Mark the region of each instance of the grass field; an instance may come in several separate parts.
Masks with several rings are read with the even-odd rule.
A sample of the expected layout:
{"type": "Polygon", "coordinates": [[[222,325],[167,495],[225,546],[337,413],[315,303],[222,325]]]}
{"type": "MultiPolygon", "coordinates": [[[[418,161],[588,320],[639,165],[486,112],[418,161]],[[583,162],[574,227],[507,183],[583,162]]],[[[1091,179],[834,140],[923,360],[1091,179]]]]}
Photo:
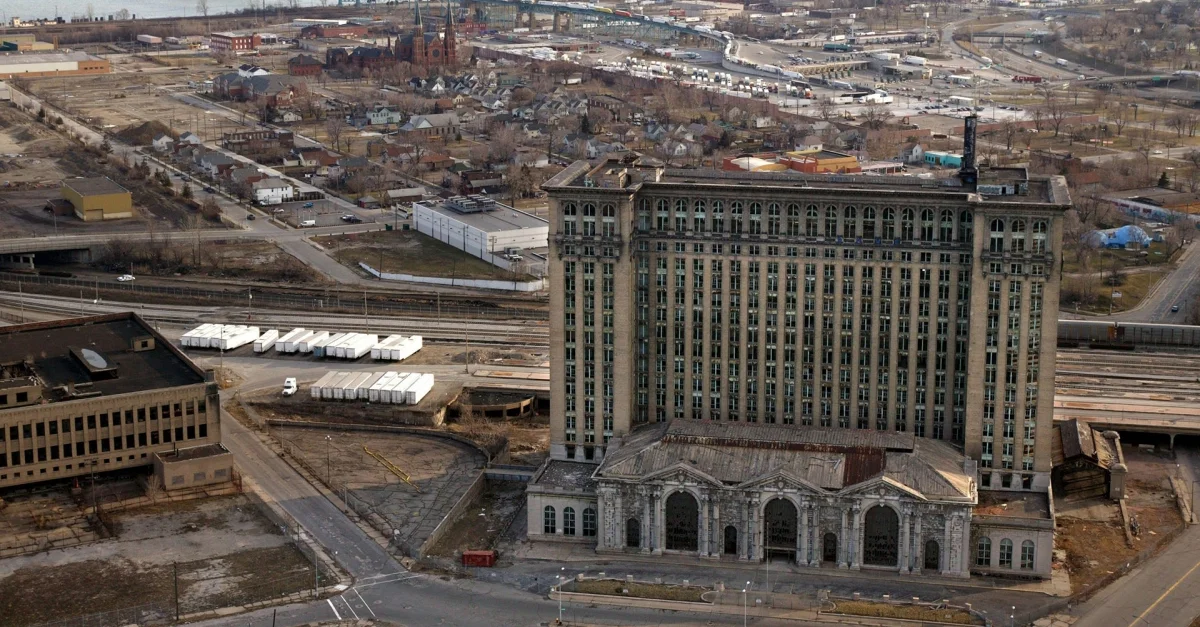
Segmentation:
{"type": "Polygon", "coordinates": [[[422,276],[469,279],[525,280],[529,277],[507,271],[432,238],[413,231],[380,231],[368,233],[314,238],[316,242],[330,250],[333,257],[345,265],[358,269],[358,263],[362,262],[388,273],[401,273],[422,276]]]}
{"type": "Polygon", "coordinates": [[[610,580],[586,580],[572,583],[563,589],[567,592],[666,600],[694,602],[703,602],[702,594],[709,589],[699,587],[641,583],[610,580]],[[628,589],[628,593],[623,592],[628,589]]]}
{"type": "Polygon", "coordinates": [[[984,623],[965,611],[951,608],[937,609],[925,606],[903,605],[865,601],[843,601],[839,600],[832,612],[857,616],[864,616],[947,623],[969,625],[980,625],[984,623]]]}

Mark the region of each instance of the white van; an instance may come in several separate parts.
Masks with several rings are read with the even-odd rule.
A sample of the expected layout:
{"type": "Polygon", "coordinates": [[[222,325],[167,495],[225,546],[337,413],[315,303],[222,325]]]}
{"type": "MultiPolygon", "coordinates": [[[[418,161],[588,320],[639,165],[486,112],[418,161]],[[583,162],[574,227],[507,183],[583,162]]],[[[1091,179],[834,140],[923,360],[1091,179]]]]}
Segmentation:
{"type": "Polygon", "coordinates": [[[311,219],[309,220],[304,220],[299,223],[299,227],[303,228],[310,227],[316,227],[316,221],[311,219]]]}

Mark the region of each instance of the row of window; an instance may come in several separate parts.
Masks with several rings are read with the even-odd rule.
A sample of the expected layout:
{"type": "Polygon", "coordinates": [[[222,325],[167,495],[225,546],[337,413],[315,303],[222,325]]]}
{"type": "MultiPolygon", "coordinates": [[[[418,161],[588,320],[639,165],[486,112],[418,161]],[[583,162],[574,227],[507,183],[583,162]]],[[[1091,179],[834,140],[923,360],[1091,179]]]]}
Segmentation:
{"type": "Polygon", "coordinates": [[[67,459],[77,456],[91,455],[155,445],[177,441],[208,438],[207,424],[202,423],[197,426],[178,427],[135,434],[128,434],[63,444],[38,447],[27,447],[22,450],[9,450],[6,454],[0,451],[0,469],[9,465],[15,466],[53,461],[63,458],[67,459]]]}
{"type": "MultiPolygon", "coordinates": [[[[590,507],[584,509],[582,513],[582,537],[596,537],[597,531],[596,510],[590,507]]],[[[562,511],[562,536],[577,536],[576,521],[576,510],[572,507],[565,507],[562,511]]],[[[558,533],[557,512],[555,507],[548,505],[543,508],[543,533],[551,535],[558,533]]]]}
{"type": "MultiPolygon", "coordinates": [[[[78,467],[79,471],[90,469],[104,471],[105,467],[113,463],[113,458],[105,458],[101,459],[85,460],[79,460],[78,467]]],[[[139,458],[144,459],[148,458],[148,453],[141,453],[140,457],[134,454],[127,456],[115,456],[115,463],[132,462],[139,458]]],[[[62,471],[63,466],[54,466],[50,468],[43,467],[38,470],[39,475],[57,474],[62,471]]],[[[11,473],[12,480],[18,480],[22,477],[20,469],[11,473]]],[[[8,481],[10,474],[0,471],[0,482],[8,481]]],[[[75,464],[65,464],[65,470],[69,472],[75,468],[75,464]]],[[[24,476],[28,478],[34,476],[34,470],[26,470],[24,476]]]]}
{"type": "Polygon", "coordinates": [[[28,423],[20,425],[10,425],[7,430],[0,428],[0,442],[7,440],[15,442],[22,438],[27,439],[49,435],[66,434],[72,431],[78,432],[122,424],[122,416],[126,425],[144,422],[148,419],[152,421],[174,417],[192,416],[198,413],[203,416],[207,411],[206,399],[201,398],[197,401],[178,402],[134,409],[119,410],[69,418],[28,423]]]}
{"type": "MultiPolygon", "coordinates": [[[[992,566],[992,557],[993,547],[992,540],[985,536],[978,539],[976,549],[975,566],[988,567],[992,566]]],[[[1013,569],[1014,545],[1012,540],[1005,538],[1000,541],[997,564],[1001,568],[1013,569]]],[[[1035,566],[1035,546],[1033,541],[1026,540],[1021,543],[1020,564],[1020,570],[1033,570],[1035,566]]]]}

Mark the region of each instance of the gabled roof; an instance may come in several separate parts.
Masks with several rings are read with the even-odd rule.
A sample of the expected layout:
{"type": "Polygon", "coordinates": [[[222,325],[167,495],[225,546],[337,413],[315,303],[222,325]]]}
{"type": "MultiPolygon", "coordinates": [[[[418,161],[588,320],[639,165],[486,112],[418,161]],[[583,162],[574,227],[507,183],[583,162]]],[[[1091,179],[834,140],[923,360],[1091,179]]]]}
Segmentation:
{"type": "Polygon", "coordinates": [[[948,444],[898,432],[687,420],[648,425],[628,435],[611,448],[595,476],[602,478],[642,481],[685,465],[697,476],[709,478],[726,486],[750,486],[766,478],[791,477],[794,484],[835,493],[849,493],[878,485],[923,499],[974,503],[974,478],[964,470],[964,456],[948,444]]]}

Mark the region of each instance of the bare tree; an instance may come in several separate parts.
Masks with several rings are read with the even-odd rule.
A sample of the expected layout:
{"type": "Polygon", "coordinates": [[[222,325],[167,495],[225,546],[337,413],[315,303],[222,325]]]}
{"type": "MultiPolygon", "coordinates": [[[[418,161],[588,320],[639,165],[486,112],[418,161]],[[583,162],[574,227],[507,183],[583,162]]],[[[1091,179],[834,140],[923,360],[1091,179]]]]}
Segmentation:
{"type": "Polygon", "coordinates": [[[325,128],[327,136],[334,150],[338,151],[341,144],[342,136],[346,128],[345,118],[340,113],[328,117],[325,124],[325,128]]]}
{"type": "Polygon", "coordinates": [[[1119,103],[1112,115],[1108,116],[1108,120],[1113,123],[1116,129],[1116,134],[1119,138],[1121,136],[1125,127],[1130,120],[1130,107],[1125,103],[1119,103]]]}
{"type": "Polygon", "coordinates": [[[211,29],[208,18],[210,9],[208,0],[197,0],[196,7],[197,12],[204,16],[206,32],[210,31],[211,29]]]}
{"type": "Polygon", "coordinates": [[[893,115],[888,106],[878,102],[872,102],[863,107],[862,112],[864,121],[863,126],[872,130],[878,130],[884,127],[889,119],[891,119],[893,115]]]}
{"type": "Polygon", "coordinates": [[[1061,126],[1070,114],[1070,112],[1065,102],[1058,98],[1056,93],[1050,88],[1040,89],[1043,101],[1039,108],[1050,122],[1054,132],[1055,137],[1059,137],[1061,126]]]}

